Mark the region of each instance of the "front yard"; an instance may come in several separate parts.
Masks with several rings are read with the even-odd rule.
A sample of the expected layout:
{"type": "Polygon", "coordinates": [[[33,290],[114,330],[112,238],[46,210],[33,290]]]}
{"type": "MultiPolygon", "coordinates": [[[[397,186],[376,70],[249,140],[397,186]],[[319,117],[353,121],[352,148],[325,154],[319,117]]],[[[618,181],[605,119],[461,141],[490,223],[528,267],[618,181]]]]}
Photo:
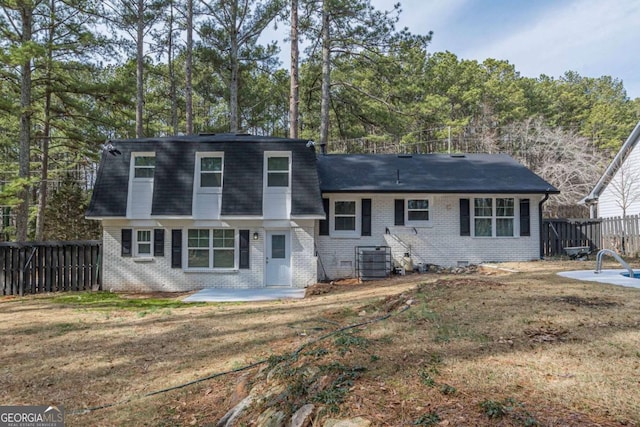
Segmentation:
{"type": "Polygon", "coordinates": [[[593,268],[593,262],[542,261],[501,265],[516,272],[493,270],[466,275],[421,274],[360,285],[334,285],[328,292],[293,301],[183,305],[175,297],[101,294],[60,294],[52,296],[0,299],[0,398],[4,405],[36,405],[55,404],[65,406],[67,426],[156,425],[213,425],[254,386],[269,395],[243,416],[239,425],[248,425],[267,409],[289,414],[307,402],[314,404],[316,425],[329,418],[363,417],[376,426],[421,425],[473,426],[478,425],[520,426],[529,425],[585,426],[640,425],[640,290],[564,279],[554,274],[558,271],[593,268]],[[204,380],[216,373],[242,368],[259,360],[264,362],[253,368],[204,380]],[[329,336],[343,326],[373,322],[329,336]],[[156,394],[160,390],[194,382],[190,385],[156,394]]]}

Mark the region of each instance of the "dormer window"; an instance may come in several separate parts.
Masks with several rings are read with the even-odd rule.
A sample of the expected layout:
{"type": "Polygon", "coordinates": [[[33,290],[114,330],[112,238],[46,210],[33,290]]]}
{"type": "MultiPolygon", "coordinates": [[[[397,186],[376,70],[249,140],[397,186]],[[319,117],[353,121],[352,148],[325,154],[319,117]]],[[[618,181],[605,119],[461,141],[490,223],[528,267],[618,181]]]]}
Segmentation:
{"type": "Polygon", "coordinates": [[[267,158],[267,187],[289,187],[290,167],[290,157],[287,155],[269,155],[267,158]]]}
{"type": "Polygon", "coordinates": [[[154,174],[155,166],[155,155],[134,155],[134,178],[153,178],[154,174]]]}
{"type": "Polygon", "coordinates": [[[208,152],[197,153],[196,162],[196,189],[200,192],[218,192],[221,190],[223,183],[223,175],[224,161],[222,153],[208,152]]]}
{"type": "Polygon", "coordinates": [[[205,188],[222,187],[222,173],[223,161],[222,157],[200,157],[200,186],[205,188]]]}

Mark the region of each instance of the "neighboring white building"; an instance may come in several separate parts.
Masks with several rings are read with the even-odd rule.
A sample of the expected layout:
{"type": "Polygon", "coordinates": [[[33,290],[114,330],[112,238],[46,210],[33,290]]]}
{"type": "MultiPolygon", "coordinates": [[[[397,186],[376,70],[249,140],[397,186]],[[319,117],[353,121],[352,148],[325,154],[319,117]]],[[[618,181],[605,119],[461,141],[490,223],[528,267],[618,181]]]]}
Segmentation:
{"type": "Polygon", "coordinates": [[[388,274],[392,266],[411,268],[429,264],[449,266],[494,261],[520,261],[540,258],[540,221],[543,201],[558,190],[507,155],[470,154],[466,155],[317,155],[311,141],[226,134],[111,141],[103,155],[87,218],[100,220],[103,227],[103,289],[112,290],[184,291],[212,287],[260,288],[270,286],[306,287],[320,280],[355,276],[378,277],[388,274]]]}
{"type": "Polygon", "coordinates": [[[590,207],[590,218],[603,218],[622,217],[624,212],[627,216],[640,214],[640,143],[640,121],[629,136],[590,193],[579,202],[590,207]]]}

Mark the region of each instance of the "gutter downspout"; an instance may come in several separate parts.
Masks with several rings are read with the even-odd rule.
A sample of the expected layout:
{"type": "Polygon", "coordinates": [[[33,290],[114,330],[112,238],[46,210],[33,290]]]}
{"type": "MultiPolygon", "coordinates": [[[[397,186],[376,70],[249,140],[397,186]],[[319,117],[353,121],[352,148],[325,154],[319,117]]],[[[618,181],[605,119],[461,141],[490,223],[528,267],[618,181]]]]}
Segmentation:
{"type": "Polygon", "coordinates": [[[548,190],[545,194],[544,198],[539,202],[539,232],[540,254],[540,259],[544,259],[544,251],[543,228],[543,205],[549,198],[549,193],[548,190]]]}

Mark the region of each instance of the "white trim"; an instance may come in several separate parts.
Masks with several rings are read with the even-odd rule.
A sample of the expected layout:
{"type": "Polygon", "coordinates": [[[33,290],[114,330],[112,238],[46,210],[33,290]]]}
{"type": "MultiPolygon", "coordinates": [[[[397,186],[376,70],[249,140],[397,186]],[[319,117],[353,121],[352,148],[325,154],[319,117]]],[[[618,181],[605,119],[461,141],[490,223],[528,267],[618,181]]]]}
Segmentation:
{"type": "Polygon", "coordinates": [[[431,227],[433,219],[433,200],[432,196],[416,194],[417,195],[409,195],[405,197],[404,220],[405,226],[412,227],[431,227]],[[428,204],[428,209],[424,210],[420,209],[414,209],[411,211],[424,211],[428,212],[429,220],[409,220],[409,200],[417,200],[419,201],[426,200],[428,204]]]}
{"type": "Polygon", "coordinates": [[[263,282],[264,287],[275,286],[273,285],[268,285],[268,275],[269,269],[267,264],[268,260],[268,255],[270,255],[270,250],[268,246],[270,242],[269,235],[271,233],[285,233],[285,243],[286,257],[288,260],[288,277],[289,283],[279,285],[281,286],[292,287],[293,283],[292,246],[293,233],[291,228],[283,227],[275,227],[273,228],[263,228],[264,235],[263,242],[264,265],[263,282]]]}
{"type": "Polygon", "coordinates": [[[184,272],[236,272],[239,268],[239,234],[238,229],[227,227],[198,227],[191,225],[183,227],[182,240],[182,263],[184,272]],[[234,263],[233,267],[217,268],[213,267],[214,260],[213,233],[214,230],[231,230],[234,234],[234,245],[233,249],[234,253],[234,263]],[[188,242],[189,230],[204,230],[208,231],[208,248],[200,248],[208,251],[208,267],[189,267],[188,264],[189,259],[188,254],[189,249],[188,242]]]}
{"type": "MultiPolygon", "coordinates": [[[[135,177],[135,169],[136,171],[135,160],[136,158],[147,157],[153,157],[155,160],[156,152],[132,152],[130,160],[130,179],[140,182],[143,181],[153,181],[154,177],[135,177]]],[[[154,162],[154,166],[150,167],[151,166],[139,166],[140,168],[149,169],[153,169],[155,173],[156,166],[154,162]]]]}
{"type": "Polygon", "coordinates": [[[481,239],[490,239],[494,238],[501,239],[508,239],[519,238],[519,230],[520,226],[519,221],[519,211],[520,205],[519,201],[524,197],[518,197],[510,195],[476,195],[470,198],[470,219],[471,237],[481,239]],[[513,216],[497,216],[497,199],[513,199],[513,216]],[[475,211],[475,199],[491,199],[491,216],[476,216],[475,211]],[[497,236],[497,219],[511,219],[513,222],[513,234],[509,236],[497,236]],[[491,236],[482,236],[476,235],[476,231],[475,227],[476,219],[489,219],[491,222],[491,236]]]}
{"type": "Polygon", "coordinates": [[[154,233],[152,228],[134,228],[132,231],[133,236],[132,237],[133,242],[132,243],[132,256],[135,258],[153,258],[154,250],[154,233]],[[138,237],[139,232],[149,232],[149,240],[141,242],[138,237]],[[139,244],[149,244],[149,253],[139,253],[139,244]]]}
{"type": "Polygon", "coordinates": [[[361,211],[362,197],[355,197],[345,194],[346,195],[335,196],[330,198],[330,209],[329,218],[330,222],[329,224],[330,228],[329,233],[330,237],[343,238],[361,238],[361,211]],[[335,206],[336,202],[353,202],[355,205],[355,230],[335,230],[335,206]]]}
{"type": "MultiPolygon", "coordinates": [[[[292,182],[292,155],[291,151],[264,151],[263,184],[263,188],[265,193],[270,192],[279,192],[277,193],[287,192],[287,193],[291,192],[292,182]],[[288,184],[286,187],[282,186],[276,186],[272,187],[268,186],[268,176],[269,172],[268,167],[268,162],[269,158],[273,158],[276,157],[286,157],[288,160],[288,184]]],[[[278,173],[278,171],[275,171],[271,173],[278,173]]]]}
{"type": "Polygon", "coordinates": [[[196,152],[196,161],[194,171],[194,194],[199,193],[221,193],[224,185],[224,152],[218,151],[220,152],[196,152]],[[221,172],[204,172],[207,173],[220,173],[221,178],[220,187],[201,187],[201,174],[203,173],[201,169],[201,162],[203,158],[221,158],[221,172]]]}

